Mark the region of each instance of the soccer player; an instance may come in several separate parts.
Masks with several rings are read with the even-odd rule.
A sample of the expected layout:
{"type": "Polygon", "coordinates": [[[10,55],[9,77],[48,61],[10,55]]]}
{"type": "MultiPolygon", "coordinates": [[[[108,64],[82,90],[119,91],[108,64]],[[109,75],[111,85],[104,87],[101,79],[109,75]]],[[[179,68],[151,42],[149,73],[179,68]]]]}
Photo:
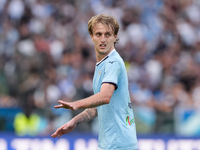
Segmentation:
{"type": "Polygon", "coordinates": [[[77,125],[83,122],[88,121],[98,116],[99,127],[98,150],[133,150],[137,149],[137,140],[136,135],[135,122],[133,112],[131,105],[128,87],[128,82],[126,69],[123,60],[115,49],[115,45],[118,40],[117,36],[119,28],[119,25],[117,21],[114,17],[105,14],[102,14],[92,17],[88,23],[88,30],[95,47],[96,61],[97,61],[93,81],[93,85],[94,95],[77,101],[71,102],[67,102],[60,100],[57,102],[61,103],[54,108],[64,108],[74,110],[81,109],[85,109],[84,111],[73,118],[68,122],[56,130],[52,135],[52,137],[60,137],[64,134],[71,132],[77,125]]]}

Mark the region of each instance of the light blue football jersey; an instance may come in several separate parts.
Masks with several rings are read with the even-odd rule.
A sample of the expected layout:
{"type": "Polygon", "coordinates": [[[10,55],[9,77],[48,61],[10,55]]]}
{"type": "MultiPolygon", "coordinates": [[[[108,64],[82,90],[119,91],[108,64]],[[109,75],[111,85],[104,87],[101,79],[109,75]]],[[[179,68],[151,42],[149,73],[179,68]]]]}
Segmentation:
{"type": "Polygon", "coordinates": [[[137,149],[137,141],[135,123],[133,112],[131,105],[128,87],[128,80],[125,65],[122,59],[116,50],[114,48],[104,59],[98,63],[96,65],[93,81],[93,89],[95,94],[99,92],[103,83],[110,83],[114,84],[116,88],[113,94],[109,104],[104,105],[97,107],[98,115],[99,129],[98,150],[132,150],[137,149]]]}

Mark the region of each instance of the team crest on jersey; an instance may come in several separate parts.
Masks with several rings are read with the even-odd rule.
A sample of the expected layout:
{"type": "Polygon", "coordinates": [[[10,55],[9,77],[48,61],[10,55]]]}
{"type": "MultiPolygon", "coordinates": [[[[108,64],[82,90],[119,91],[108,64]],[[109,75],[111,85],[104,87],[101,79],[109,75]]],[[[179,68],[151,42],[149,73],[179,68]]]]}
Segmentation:
{"type": "Polygon", "coordinates": [[[99,76],[97,77],[98,79],[99,80],[101,76],[101,71],[98,71],[99,76]]]}

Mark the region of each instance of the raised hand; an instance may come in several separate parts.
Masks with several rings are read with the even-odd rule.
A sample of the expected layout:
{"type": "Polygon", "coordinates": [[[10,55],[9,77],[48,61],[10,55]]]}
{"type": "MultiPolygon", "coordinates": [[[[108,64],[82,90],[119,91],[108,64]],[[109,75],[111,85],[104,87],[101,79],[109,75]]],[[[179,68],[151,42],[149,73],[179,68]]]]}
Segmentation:
{"type": "Polygon", "coordinates": [[[51,136],[51,137],[56,138],[56,137],[60,138],[63,134],[66,134],[72,131],[76,126],[76,124],[74,120],[73,119],[71,120],[65,124],[63,125],[54,132],[51,136]]]}
{"type": "Polygon", "coordinates": [[[75,102],[66,102],[62,100],[60,100],[57,102],[61,104],[59,105],[53,106],[56,108],[62,108],[74,110],[77,110],[77,107],[75,102]]]}

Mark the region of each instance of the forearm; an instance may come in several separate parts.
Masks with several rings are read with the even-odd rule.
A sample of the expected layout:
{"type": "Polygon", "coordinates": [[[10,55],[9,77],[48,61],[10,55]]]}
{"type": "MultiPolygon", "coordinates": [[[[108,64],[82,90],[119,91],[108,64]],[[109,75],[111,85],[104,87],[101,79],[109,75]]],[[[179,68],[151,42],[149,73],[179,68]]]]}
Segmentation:
{"type": "Polygon", "coordinates": [[[76,122],[76,125],[80,124],[84,122],[87,122],[95,118],[96,116],[97,118],[98,113],[97,112],[97,108],[91,108],[84,110],[84,111],[72,119],[76,122]]]}
{"type": "Polygon", "coordinates": [[[66,102],[61,100],[57,101],[61,104],[56,106],[54,107],[56,108],[64,108],[74,110],[80,109],[93,108],[106,104],[109,104],[110,100],[115,89],[115,86],[113,84],[107,83],[103,83],[101,87],[101,91],[98,93],[87,98],[72,102],[66,102]]]}
{"type": "Polygon", "coordinates": [[[106,104],[109,104],[110,100],[115,89],[115,86],[113,84],[105,83],[107,84],[103,84],[101,88],[101,91],[98,93],[89,97],[75,102],[76,103],[77,109],[93,108],[96,107],[106,104]]]}
{"type": "Polygon", "coordinates": [[[97,107],[104,104],[108,104],[109,103],[107,99],[102,95],[100,94],[102,93],[98,93],[98,94],[93,95],[89,97],[75,102],[77,106],[78,109],[92,108],[97,107]]]}

